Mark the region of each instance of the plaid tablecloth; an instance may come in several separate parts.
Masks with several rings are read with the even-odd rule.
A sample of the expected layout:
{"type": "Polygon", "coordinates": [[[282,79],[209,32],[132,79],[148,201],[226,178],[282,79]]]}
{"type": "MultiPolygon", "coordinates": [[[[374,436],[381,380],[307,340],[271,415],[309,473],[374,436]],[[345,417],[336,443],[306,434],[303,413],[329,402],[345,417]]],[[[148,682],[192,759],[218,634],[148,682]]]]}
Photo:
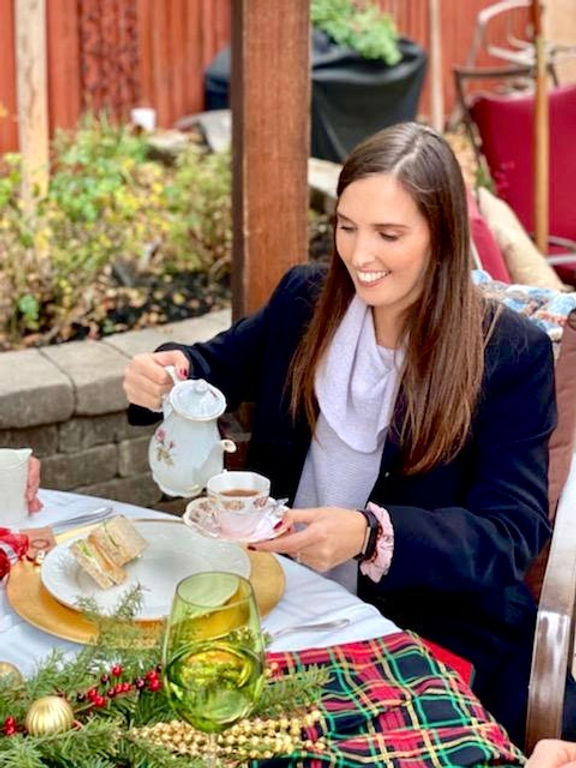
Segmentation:
{"type": "Polygon", "coordinates": [[[447,766],[522,766],[526,759],[509,741],[506,733],[484,709],[458,673],[436,660],[416,635],[402,632],[382,638],[323,649],[312,649],[299,652],[270,654],[270,660],[287,669],[300,669],[311,665],[328,666],[331,678],[319,707],[323,719],[308,731],[308,738],[315,742],[322,735],[329,746],[323,753],[314,748],[293,755],[290,759],[263,761],[258,765],[314,768],[360,766],[409,766],[413,768],[443,768],[447,766]]]}

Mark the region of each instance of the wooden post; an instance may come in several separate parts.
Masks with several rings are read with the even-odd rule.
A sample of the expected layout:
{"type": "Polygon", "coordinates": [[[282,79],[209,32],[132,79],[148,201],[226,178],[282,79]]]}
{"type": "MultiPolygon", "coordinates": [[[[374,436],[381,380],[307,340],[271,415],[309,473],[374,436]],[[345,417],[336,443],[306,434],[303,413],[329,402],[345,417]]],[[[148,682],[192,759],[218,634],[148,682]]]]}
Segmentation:
{"type": "Polygon", "coordinates": [[[16,67],[19,136],[19,145],[23,160],[22,198],[26,209],[30,213],[33,192],[36,187],[40,195],[46,194],[49,173],[47,88],[45,0],[17,0],[15,8],[16,67]]]}
{"type": "Polygon", "coordinates": [[[549,117],[547,85],[546,51],[545,53],[540,0],[532,0],[532,9],[536,63],[536,91],[534,117],[533,155],[534,159],[534,214],[535,240],[538,250],[543,254],[548,253],[549,211],[549,117]]]}
{"type": "Polygon", "coordinates": [[[444,131],[444,100],[443,85],[444,81],[443,74],[442,44],[441,31],[441,0],[429,0],[429,26],[430,32],[429,41],[430,63],[431,121],[434,128],[439,132],[444,131]]]}
{"type": "Polygon", "coordinates": [[[281,276],[290,266],[306,260],[308,248],[307,219],[308,202],[307,165],[309,150],[310,53],[309,0],[232,0],[232,63],[231,96],[233,120],[233,212],[234,235],[233,256],[233,315],[235,319],[255,310],[266,301],[281,276]]]}

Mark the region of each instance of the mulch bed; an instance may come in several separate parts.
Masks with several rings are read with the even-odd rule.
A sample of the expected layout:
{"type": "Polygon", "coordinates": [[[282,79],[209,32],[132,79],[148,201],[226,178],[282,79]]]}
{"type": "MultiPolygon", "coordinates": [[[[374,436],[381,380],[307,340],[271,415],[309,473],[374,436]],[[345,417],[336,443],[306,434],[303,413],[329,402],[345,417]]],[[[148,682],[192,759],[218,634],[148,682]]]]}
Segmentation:
{"type": "Polygon", "coordinates": [[[60,338],[54,341],[74,340],[89,338],[97,338],[119,332],[173,322],[202,315],[210,311],[229,307],[231,294],[229,277],[225,276],[219,280],[212,279],[202,272],[184,272],[173,275],[142,275],[135,285],[129,287],[118,285],[112,281],[105,290],[100,302],[100,311],[93,320],[73,322],[66,339],[60,338]]]}

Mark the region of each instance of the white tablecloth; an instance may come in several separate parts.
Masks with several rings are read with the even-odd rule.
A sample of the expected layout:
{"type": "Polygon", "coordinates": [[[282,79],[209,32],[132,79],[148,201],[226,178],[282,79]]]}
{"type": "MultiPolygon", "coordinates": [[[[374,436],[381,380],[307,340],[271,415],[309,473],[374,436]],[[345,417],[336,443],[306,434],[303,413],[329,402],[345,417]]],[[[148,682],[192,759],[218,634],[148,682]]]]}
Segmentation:
{"type": "MultiPolygon", "coordinates": [[[[345,617],[351,620],[348,626],[330,631],[294,632],[277,639],[269,648],[274,651],[321,647],[382,636],[398,631],[396,625],[386,619],[372,606],[363,602],[339,585],[284,557],[278,557],[287,578],[285,594],[277,605],[263,621],[263,628],[272,634],[286,627],[296,624],[324,621],[345,617]]],[[[12,662],[25,674],[30,674],[36,662],[42,659],[56,646],[70,653],[79,649],[80,645],[59,639],[32,627],[12,610],[7,600],[4,586],[0,586],[0,659],[12,662]]],[[[44,510],[31,518],[29,527],[53,524],[99,508],[106,500],[71,493],[43,490],[40,495],[45,505],[44,510]]],[[[162,519],[163,514],[152,510],[117,502],[109,502],[117,512],[130,517],[162,519]]]]}

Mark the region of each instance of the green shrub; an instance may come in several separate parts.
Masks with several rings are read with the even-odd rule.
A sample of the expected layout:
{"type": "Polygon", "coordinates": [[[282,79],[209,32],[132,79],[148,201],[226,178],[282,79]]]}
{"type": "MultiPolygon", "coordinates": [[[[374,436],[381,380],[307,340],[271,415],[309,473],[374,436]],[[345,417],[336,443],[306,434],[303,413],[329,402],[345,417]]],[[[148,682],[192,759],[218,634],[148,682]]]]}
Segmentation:
{"type": "Polygon", "coordinates": [[[105,118],[86,118],[75,134],[60,132],[53,143],[51,176],[47,197],[34,199],[33,213],[27,217],[19,194],[21,177],[20,156],[12,154],[0,159],[0,336],[14,346],[29,334],[39,334],[44,342],[58,336],[63,329],[79,318],[85,319],[97,309],[96,283],[109,272],[116,259],[133,263],[135,269],[175,270],[216,269],[221,273],[229,268],[231,244],[230,184],[229,155],[211,156],[192,146],[184,152],[175,169],[149,160],[147,138],[132,134],[127,128],[110,124],[105,118]]]}
{"type": "Polygon", "coordinates": [[[311,19],[313,26],[323,31],[337,43],[351,48],[367,59],[383,59],[390,67],[396,64],[402,59],[398,47],[398,34],[391,16],[383,12],[374,0],[311,0],[311,19]]]}
{"type": "Polygon", "coordinates": [[[202,269],[218,276],[229,271],[231,258],[232,242],[231,197],[231,158],[229,153],[207,154],[201,148],[191,145],[178,159],[176,173],[165,191],[171,216],[171,224],[166,243],[164,259],[166,267],[177,271],[192,268],[202,269]]]}

